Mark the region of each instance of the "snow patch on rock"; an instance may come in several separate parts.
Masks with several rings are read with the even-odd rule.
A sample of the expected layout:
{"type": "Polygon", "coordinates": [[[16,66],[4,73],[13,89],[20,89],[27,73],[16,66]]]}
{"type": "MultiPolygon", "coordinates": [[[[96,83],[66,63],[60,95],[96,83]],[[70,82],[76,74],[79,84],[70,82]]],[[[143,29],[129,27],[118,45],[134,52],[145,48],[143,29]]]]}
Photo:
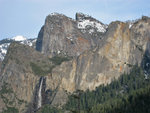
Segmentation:
{"type": "Polygon", "coordinates": [[[0,41],[1,42],[0,47],[0,61],[3,61],[4,58],[7,53],[8,48],[10,44],[10,43],[15,41],[25,45],[32,46],[33,46],[33,43],[35,43],[37,39],[28,39],[22,36],[15,36],[17,37],[9,38],[5,39],[0,41]]]}
{"type": "MultiPolygon", "coordinates": [[[[78,28],[81,29],[86,29],[86,27],[91,26],[92,28],[96,28],[98,32],[105,32],[106,31],[105,26],[106,25],[103,25],[95,21],[86,20],[82,20],[84,21],[78,22],[78,28]]],[[[92,32],[91,29],[90,31],[92,32]]]]}
{"type": "Polygon", "coordinates": [[[11,38],[12,40],[17,41],[22,41],[27,40],[25,37],[21,36],[18,36],[11,38]]]}
{"type": "Polygon", "coordinates": [[[1,44],[0,47],[0,60],[3,60],[7,52],[8,46],[9,48],[10,43],[3,43],[5,44],[1,44]]]}

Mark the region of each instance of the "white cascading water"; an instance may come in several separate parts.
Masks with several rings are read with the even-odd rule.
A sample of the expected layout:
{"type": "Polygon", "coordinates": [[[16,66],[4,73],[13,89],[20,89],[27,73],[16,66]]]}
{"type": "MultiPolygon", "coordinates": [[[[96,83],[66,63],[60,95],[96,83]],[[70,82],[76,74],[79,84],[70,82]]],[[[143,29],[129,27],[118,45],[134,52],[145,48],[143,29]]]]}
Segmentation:
{"type": "Polygon", "coordinates": [[[40,108],[42,104],[42,86],[43,82],[43,78],[42,76],[39,89],[38,94],[38,104],[37,108],[40,108]]]}

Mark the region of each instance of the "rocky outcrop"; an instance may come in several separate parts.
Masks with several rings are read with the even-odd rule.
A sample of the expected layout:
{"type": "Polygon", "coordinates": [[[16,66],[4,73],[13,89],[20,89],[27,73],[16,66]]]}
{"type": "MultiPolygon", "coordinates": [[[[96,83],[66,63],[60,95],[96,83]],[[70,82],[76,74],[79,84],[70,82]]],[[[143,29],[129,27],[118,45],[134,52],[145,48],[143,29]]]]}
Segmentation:
{"type": "Polygon", "coordinates": [[[3,62],[2,63],[1,72],[0,74],[1,92],[3,92],[4,88],[10,89],[10,92],[9,90],[4,92],[4,94],[1,94],[1,98],[3,101],[7,110],[7,107],[13,107],[19,110],[20,113],[24,113],[27,108],[27,105],[32,102],[35,90],[36,85],[37,85],[40,78],[41,75],[42,77],[42,74],[39,69],[41,69],[38,67],[42,66],[44,71],[46,71],[50,69],[51,63],[48,58],[45,57],[40,53],[36,51],[32,48],[28,46],[26,46],[22,44],[16,43],[12,43],[9,48],[6,56],[3,62]],[[5,97],[8,101],[7,103],[4,99],[5,99],[5,97]],[[39,77],[38,74],[41,74],[39,77]],[[13,101],[13,99],[16,101],[13,101]],[[12,104],[9,103],[11,103],[12,100],[12,102],[12,104]],[[10,93],[12,94],[7,94],[10,93]]]}
{"type": "Polygon", "coordinates": [[[131,48],[130,61],[128,61],[132,64],[137,64],[143,68],[144,69],[145,77],[147,78],[150,74],[150,46],[150,18],[145,16],[143,16],[142,19],[139,20],[132,25],[131,30],[131,48]]]}
{"type": "Polygon", "coordinates": [[[108,26],[108,30],[106,33],[104,38],[99,45],[99,46],[91,51],[87,51],[81,55],[76,59],[70,62],[63,63],[61,66],[54,69],[52,75],[56,76],[57,75],[63,76],[62,77],[62,87],[67,90],[67,91],[72,92],[78,89],[84,90],[88,89],[93,90],[98,86],[101,84],[107,84],[111,82],[114,78],[118,78],[119,77],[121,73],[129,71],[131,66],[137,64],[140,66],[142,62],[143,56],[145,54],[146,50],[149,51],[149,39],[150,33],[149,29],[150,25],[150,19],[147,17],[145,17],[133,24],[133,25],[129,30],[129,25],[125,23],[121,22],[113,22],[108,26]]]}
{"type": "Polygon", "coordinates": [[[150,18],[146,17],[142,17],[142,19],[141,19],[132,25],[131,30],[130,28],[131,34],[131,53],[132,51],[130,58],[130,63],[132,64],[136,64],[137,62],[139,66],[141,63],[141,61],[146,50],[150,51],[148,50],[150,50],[149,48],[150,32],[150,18]]]}
{"type": "MultiPolygon", "coordinates": [[[[58,83],[61,90],[63,89],[68,91],[66,92],[71,92],[71,93],[79,89],[84,91],[88,89],[93,90],[97,87],[102,84],[108,84],[113,80],[118,78],[121,74],[125,72],[128,73],[132,67],[133,65],[138,64],[138,65],[143,67],[144,70],[146,75],[149,73],[149,65],[150,61],[149,56],[149,36],[150,19],[147,17],[145,17],[132,24],[132,28],[129,24],[117,21],[118,22],[112,22],[108,27],[108,29],[105,35],[99,44],[95,49],[88,51],[86,51],[78,57],[76,58],[71,61],[62,63],[62,64],[54,69],[53,69],[52,73],[51,80],[46,83],[50,88],[52,84],[56,87],[58,83]],[[144,27],[139,27],[142,25],[144,27]]],[[[60,97],[59,100],[56,97],[54,102],[57,106],[60,101],[60,97]]]]}
{"type": "Polygon", "coordinates": [[[100,41],[96,38],[90,39],[93,35],[84,33],[82,30],[77,27],[77,22],[81,22],[83,20],[90,19],[90,22],[94,20],[87,16],[77,15],[77,21],[71,19],[63,15],[59,14],[54,14],[47,17],[44,25],[41,30],[36,44],[37,45],[36,49],[41,52],[36,51],[31,47],[16,43],[11,44],[4,60],[1,65],[0,80],[0,105],[4,106],[6,107],[1,107],[7,109],[8,106],[17,108],[21,113],[25,112],[29,113],[38,110],[42,105],[46,104],[50,104],[54,106],[60,107],[66,103],[68,94],[73,92],[77,90],[95,90],[95,88],[102,84],[106,85],[107,84],[111,83],[111,81],[118,78],[121,74],[125,72],[129,72],[131,67],[135,64],[142,66],[146,74],[150,72],[149,70],[149,66],[150,58],[149,60],[150,50],[150,44],[149,40],[150,32],[150,20],[148,17],[144,17],[136,22],[131,26],[127,23],[117,21],[110,24],[105,32],[97,36],[102,37],[100,41]],[[75,56],[72,60],[66,61],[62,56],[75,56]],[[67,62],[58,62],[58,58],[62,60],[67,62]],[[97,44],[93,41],[97,39],[97,44]],[[12,100],[16,100],[11,104],[10,104],[12,100]],[[6,98],[9,102],[5,102],[6,98]],[[56,57],[50,58],[52,56],[56,57]],[[39,53],[42,52],[43,54],[39,53]]]}
{"type": "MultiPolygon", "coordinates": [[[[98,38],[93,37],[85,32],[86,33],[80,31],[78,24],[79,26],[79,16],[77,16],[77,21],[65,16],[66,15],[59,14],[55,13],[57,14],[52,14],[47,16],[45,22],[44,26],[40,30],[36,46],[36,49],[42,53],[50,57],[60,54],[67,56],[78,56],[86,50],[88,50],[96,46],[97,41],[98,43],[98,38]]],[[[106,32],[105,28],[101,28],[105,31],[102,32],[106,32]]],[[[92,22],[94,22],[94,18],[93,20],[92,22]]],[[[102,23],[102,27],[104,26],[102,23]]],[[[91,25],[87,25],[85,26],[89,26],[91,25]]],[[[97,23],[99,22],[97,21],[96,21],[97,23]]],[[[92,23],[93,26],[94,23],[92,23]]]]}
{"type": "Polygon", "coordinates": [[[2,40],[0,40],[0,61],[3,61],[6,54],[7,53],[7,49],[8,49],[10,44],[13,42],[18,42],[22,44],[27,45],[31,47],[35,48],[36,44],[36,38],[34,39],[28,39],[22,36],[16,36],[16,37],[4,39],[2,40]]]}
{"type": "Polygon", "coordinates": [[[101,84],[107,84],[111,82],[114,78],[118,78],[120,74],[126,71],[127,63],[129,61],[130,51],[130,34],[128,25],[124,23],[120,22],[114,22],[109,25],[108,30],[105,37],[100,45],[96,48],[91,51],[87,51],[82,54],[77,58],[69,62],[64,63],[60,66],[55,68],[52,72],[52,76],[58,76],[62,77],[61,80],[62,82],[60,87],[61,87],[69,92],[72,92],[78,89],[82,90],[86,90],[88,89],[93,90],[98,86],[101,84]]]}
{"type": "Polygon", "coordinates": [[[99,21],[92,17],[88,15],[81,13],[76,13],[76,18],[78,29],[82,30],[80,31],[87,34],[88,33],[89,35],[93,35],[91,36],[95,38],[98,37],[100,38],[100,35],[106,32],[106,30],[108,26],[99,21]]]}

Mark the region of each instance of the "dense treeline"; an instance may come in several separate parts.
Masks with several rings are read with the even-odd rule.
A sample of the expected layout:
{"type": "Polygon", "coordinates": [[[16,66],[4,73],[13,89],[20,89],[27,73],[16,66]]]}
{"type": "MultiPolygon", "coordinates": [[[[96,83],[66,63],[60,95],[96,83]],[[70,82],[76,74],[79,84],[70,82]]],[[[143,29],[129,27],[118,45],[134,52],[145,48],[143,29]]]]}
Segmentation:
{"type": "Polygon", "coordinates": [[[65,112],[61,109],[58,109],[54,107],[51,107],[50,105],[46,105],[44,106],[38,111],[36,112],[39,113],[63,113],[65,112]]]}
{"type": "Polygon", "coordinates": [[[143,73],[142,69],[134,65],[130,73],[131,74],[124,74],[118,79],[120,80],[115,80],[110,84],[106,86],[101,86],[95,89],[97,90],[93,91],[86,91],[85,93],[81,93],[79,98],[78,99],[73,96],[75,95],[70,96],[69,99],[68,103],[64,106],[67,110],[79,112],[78,109],[80,109],[82,109],[79,111],[86,113],[136,113],[146,113],[150,112],[150,83],[149,79],[145,79],[144,73],[143,73]],[[80,108],[78,106],[78,104],[80,104],[80,108]]]}
{"type": "MultiPolygon", "coordinates": [[[[123,98],[117,98],[111,99],[107,101],[102,104],[97,104],[91,108],[90,113],[150,113],[150,87],[145,87],[147,88],[142,88],[136,91],[133,91],[130,95],[122,97],[123,98]]],[[[83,112],[86,113],[88,112],[83,112]]]]}
{"type": "Polygon", "coordinates": [[[97,87],[95,91],[91,91],[87,90],[86,92],[78,91],[74,94],[70,96],[69,95],[69,99],[67,103],[63,108],[63,110],[59,110],[55,108],[47,107],[48,106],[44,107],[43,106],[42,113],[49,113],[51,110],[51,113],[62,113],[65,111],[69,111],[72,113],[150,113],[150,80],[145,78],[144,74],[141,68],[136,66],[134,66],[129,74],[122,74],[118,80],[115,80],[110,84],[106,86],[102,85],[102,86],[97,87]]]}

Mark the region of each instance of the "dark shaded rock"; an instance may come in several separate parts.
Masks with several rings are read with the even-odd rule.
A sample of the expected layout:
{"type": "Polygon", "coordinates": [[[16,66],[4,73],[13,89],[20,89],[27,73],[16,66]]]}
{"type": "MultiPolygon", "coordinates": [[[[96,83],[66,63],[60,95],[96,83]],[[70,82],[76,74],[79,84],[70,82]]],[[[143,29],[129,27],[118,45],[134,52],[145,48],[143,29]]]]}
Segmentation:
{"type": "MultiPolygon", "coordinates": [[[[49,70],[50,67],[52,63],[49,59],[41,54],[41,53],[36,51],[32,48],[28,46],[14,42],[9,46],[9,48],[7,54],[2,64],[0,75],[0,87],[4,85],[5,83],[9,84],[9,88],[12,89],[14,95],[16,95],[14,98],[14,99],[16,103],[12,106],[15,107],[20,111],[18,112],[22,112],[22,113],[26,111],[28,104],[29,106],[31,102],[32,103],[34,95],[35,88],[38,83],[39,77],[44,75],[36,75],[32,68],[31,63],[33,63],[41,67],[43,71],[44,70],[49,70]],[[21,104],[17,104],[20,102],[21,99],[21,104]],[[15,98],[16,96],[17,98],[17,99],[15,98]]],[[[13,98],[11,95],[8,95],[7,97],[9,101],[9,99],[13,98]]],[[[9,105],[5,104],[7,105],[5,106],[11,106],[9,105]]],[[[48,76],[48,73],[47,74],[48,76]]]]}
{"type": "Polygon", "coordinates": [[[36,49],[37,51],[41,51],[42,49],[42,41],[43,43],[42,39],[43,40],[42,36],[43,38],[44,27],[45,26],[43,26],[40,31],[38,35],[38,37],[36,43],[36,49]]]}

